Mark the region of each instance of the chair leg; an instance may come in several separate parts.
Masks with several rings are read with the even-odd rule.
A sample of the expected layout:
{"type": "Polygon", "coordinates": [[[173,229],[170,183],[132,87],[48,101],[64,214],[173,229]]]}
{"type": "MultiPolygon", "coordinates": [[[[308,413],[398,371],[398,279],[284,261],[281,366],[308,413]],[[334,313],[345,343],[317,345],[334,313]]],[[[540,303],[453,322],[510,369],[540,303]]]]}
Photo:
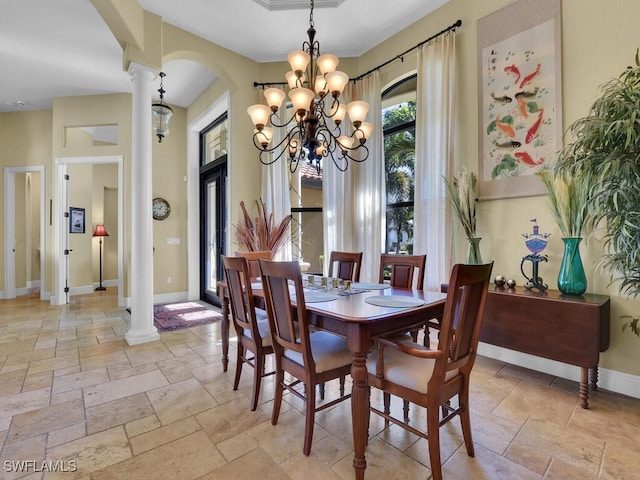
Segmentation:
{"type": "Polygon", "coordinates": [[[472,436],[470,416],[469,407],[468,382],[459,395],[461,411],[459,415],[460,417],[464,441],[468,455],[474,458],[475,454],[472,436]]]}
{"type": "Polygon", "coordinates": [[[340,384],[340,388],[339,393],[340,391],[340,397],[344,396],[345,388],[345,376],[341,376],[339,380],[340,384]]]}
{"type": "Polygon", "coordinates": [[[239,383],[241,377],[242,369],[244,361],[243,358],[245,354],[245,349],[239,340],[237,347],[237,352],[236,369],[234,382],[233,389],[234,391],[238,389],[239,383]]]}
{"type": "Polygon", "coordinates": [[[306,404],[306,416],[305,427],[304,442],[303,453],[306,457],[310,455],[314,428],[316,403],[315,390],[313,386],[309,385],[307,389],[306,404]]]}
{"type": "Polygon", "coordinates": [[[409,421],[409,401],[405,400],[403,400],[403,405],[404,421],[407,422],[409,421]]]}
{"type": "MultiPolygon", "coordinates": [[[[383,402],[384,408],[383,410],[385,414],[389,415],[390,413],[390,403],[391,397],[389,393],[385,392],[383,392],[383,402]]],[[[386,418],[385,421],[385,427],[388,427],[389,423],[389,422],[386,418]]]]}
{"type": "Polygon", "coordinates": [[[320,399],[323,400],[324,400],[325,396],[325,383],[323,382],[324,383],[320,383],[319,386],[320,399]]]}
{"type": "Polygon", "coordinates": [[[283,393],[284,372],[281,368],[277,368],[275,378],[275,384],[274,401],[271,421],[272,425],[276,425],[278,420],[282,401],[283,393]]]}
{"type": "Polygon", "coordinates": [[[253,386],[252,390],[251,403],[250,407],[251,411],[255,411],[257,409],[257,405],[261,386],[262,374],[264,371],[264,366],[265,360],[264,355],[258,355],[257,352],[254,356],[254,367],[253,386]]]}
{"type": "Polygon", "coordinates": [[[432,480],[442,480],[442,472],[440,450],[439,425],[439,409],[437,405],[434,405],[427,408],[427,429],[429,453],[432,473],[432,480]]]}

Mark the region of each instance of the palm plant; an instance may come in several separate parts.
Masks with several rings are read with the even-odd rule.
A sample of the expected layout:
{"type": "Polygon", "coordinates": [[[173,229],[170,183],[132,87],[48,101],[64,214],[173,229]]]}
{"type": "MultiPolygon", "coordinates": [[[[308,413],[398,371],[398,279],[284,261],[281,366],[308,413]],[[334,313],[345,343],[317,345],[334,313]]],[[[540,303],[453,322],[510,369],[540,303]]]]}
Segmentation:
{"type": "Polygon", "coordinates": [[[240,202],[243,216],[243,221],[236,226],[236,242],[242,251],[270,251],[273,256],[285,245],[290,241],[290,233],[289,229],[292,218],[289,214],[279,221],[276,221],[273,213],[268,213],[266,205],[262,200],[256,200],[258,214],[253,220],[248,213],[243,201],[240,202]]]}
{"type": "MultiPolygon", "coordinates": [[[[636,65],[628,67],[619,77],[608,82],[601,86],[602,95],[591,106],[587,115],[570,125],[569,131],[575,139],[561,151],[555,169],[572,177],[587,172],[593,176],[594,181],[589,204],[595,223],[601,222],[606,226],[605,251],[598,265],[610,272],[613,280],[619,282],[620,293],[635,296],[640,293],[640,183],[640,60],[636,52],[636,65]]],[[[640,336],[640,318],[633,316],[627,324],[636,335],[640,336]]]]}

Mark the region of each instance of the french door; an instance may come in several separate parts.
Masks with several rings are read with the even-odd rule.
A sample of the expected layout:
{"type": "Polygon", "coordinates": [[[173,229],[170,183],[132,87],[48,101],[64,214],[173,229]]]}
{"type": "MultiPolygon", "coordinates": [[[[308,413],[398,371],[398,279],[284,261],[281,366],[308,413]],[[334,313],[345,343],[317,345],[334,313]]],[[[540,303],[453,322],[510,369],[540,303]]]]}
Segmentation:
{"type": "Polygon", "coordinates": [[[223,269],[221,257],[226,249],[224,243],[226,228],[225,186],[227,173],[226,156],[202,168],[200,175],[200,207],[201,257],[201,287],[200,298],[208,303],[219,306],[221,302],[217,294],[217,282],[223,279],[223,269]]]}

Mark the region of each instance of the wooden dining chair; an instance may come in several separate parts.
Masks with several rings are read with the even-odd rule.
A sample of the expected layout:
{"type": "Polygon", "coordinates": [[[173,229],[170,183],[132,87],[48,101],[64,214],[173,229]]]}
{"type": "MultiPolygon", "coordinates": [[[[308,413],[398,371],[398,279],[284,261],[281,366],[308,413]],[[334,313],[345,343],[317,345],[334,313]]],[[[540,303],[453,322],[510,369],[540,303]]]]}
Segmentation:
{"type": "Polygon", "coordinates": [[[235,252],[235,257],[242,257],[246,259],[249,267],[250,276],[252,280],[260,279],[260,270],[258,260],[263,259],[272,260],[272,255],[271,251],[266,251],[241,251],[235,252]]]}
{"type": "Polygon", "coordinates": [[[256,410],[261,386],[261,381],[264,376],[273,375],[275,371],[265,372],[265,360],[268,354],[273,354],[273,350],[268,322],[265,316],[258,317],[251,286],[249,265],[247,260],[243,257],[230,257],[222,256],[229,298],[232,321],[237,333],[237,352],[236,369],[233,390],[237,390],[241,376],[243,364],[247,364],[254,368],[253,382],[250,406],[252,411],[256,410]]]}
{"type": "Polygon", "coordinates": [[[414,287],[419,290],[423,290],[426,260],[426,255],[383,254],[380,256],[380,267],[379,282],[383,283],[388,272],[390,271],[390,284],[394,287],[410,289],[414,287]],[[414,275],[417,280],[414,282],[414,275]]]}
{"type": "Polygon", "coordinates": [[[335,277],[344,280],[350,280],[354,282],[359,282],[360,278],[360,274],[363,252],[347,252],[333,251],[330,253],[329,266],[329,271],[328,276],[332,278],[334,277],[334,265],[335,267],[335,277]]]}
{"type": "Polygon", "coordinates": [[[456,416],[460,417],[465,445],[469,456],[474,456],[469,407],[469,390],[470,374],[474,364],[493,263],[483,265],[454,265],[450,278],[437,350],[430,350],[419,344],[403,342],[385,338],[378,339],[378,348],[370,354],[367,363],[369,385],[426,408],[427,425],[426,433],[390,415],[388,405],[384,404],[384,412],[370,406],[371,411],[415,434],[427,439],[433,479],[442,480],[440,451],[439,428],[456,416]],[[457,396],[458,400],[455,408],[451,406],[450,400],[457,396]]]}
{"type": "Polygon", "coordinates": [[[344,394],[345,377],[350,373],[352,357],[345,338],[320,330],[310,332],[299,263],[295,261],[285,262],[259,260],[268,316],[276,362],[276,384],[271,424],[277,425],[284,389],[306,402],[306,416],[303,454],[310,455],[315,419],[315,414],[351,397],[344,394]],[[316,385],[340,378],[340,394],[338,398],[318,406],[316,402],[316,385]],[[285,372],[296,379],[290,382],[285,379],[285,372]],[[294,387],[300,384],[304,386],[303,392],[294,387]]]}

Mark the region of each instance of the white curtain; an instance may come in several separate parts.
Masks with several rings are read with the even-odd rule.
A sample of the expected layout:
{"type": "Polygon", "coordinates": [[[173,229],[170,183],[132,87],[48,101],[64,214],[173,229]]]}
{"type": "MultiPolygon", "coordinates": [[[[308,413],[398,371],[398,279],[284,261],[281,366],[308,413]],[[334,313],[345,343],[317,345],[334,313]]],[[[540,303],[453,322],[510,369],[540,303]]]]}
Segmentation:
{"type": "Polygon", "coordinates": [[[378,281],[380,254],[382,250],[383,233],[386,229],[385,222],[385,208],[386,202],[381,98],[382,90],[379,70],[375,71],[357,83],[355,97],[368,102],[371,106],[366,119],[374,124],[373,132],[365,144],[369,151],[369,157],[365,162],[352,165],[354,172],[354,188],[355,196],[352,200],[354,211],[354,240],[353,251],[363,251],[363,260],[361,270],[361,281],[378,281]]]}
{"type": "Polygon", "coordinates": [[[453,167],[454,116],[455,66],[455,31],[440,36],[437,40],[423,46],[418,53],[417,100],[416,139],[414,233],[414,254],[427,253],[427,265],[425,279],[425,290],[439,290],[441,282],[448,282],[451,264],[452,221],[450,209],[447,202],[443,176],[447,176],[453,167]]]}
{"type": "MultiPolygon", "coordinates": [[[[353,251],[354,246],[353,239],[353,184],[352,179],[354,172],[354,164],[350,161],[346,171],[340,171],[328,156],[323,159],[323,212],[324,252],[324,272],[328,273],[328,263],[330,251],[353,251]]],[[[353,87],[350,81],[340,96],[340,102],[346,106],[351,100],[353,87]]],[[[347,116],[341,125],[342,134],[350,134],[351,126],[347,116]]],[[[333,125],[332,121],[328,120],[328,125],[333,125]]],[[[327,102],[327,110],[331,103],[327,102]]],[[[337,133],[334,129],[331,133],[337,133]]]]}
{"type": "MultiPolygon", "coordinates": [[[[291,206],[289,190],[289,169],[286,152],[276,161],[269,165],[263,165],[261,179],[261,198],[266,203],[267,211],[273,213],[275,221],[278,222],[287,215],[291,214],[291,206]]],[[[291,244],[287,243],[278,253],[276,259],[281,260],[292,260],[292,251],[291,244]]],[[[286,127],[274,128],[274,134],[272,140],[271,145],[278,145],[286,135],[286,127]]],[[[280,119],[286,118],[286,102],[283,103],[278,112],[280,119]]],[[[274,152],[274,159],[279,154],[281,150],[274,152]]],[[[251,213],[253,206],[246,205],[251,213]]]]}

